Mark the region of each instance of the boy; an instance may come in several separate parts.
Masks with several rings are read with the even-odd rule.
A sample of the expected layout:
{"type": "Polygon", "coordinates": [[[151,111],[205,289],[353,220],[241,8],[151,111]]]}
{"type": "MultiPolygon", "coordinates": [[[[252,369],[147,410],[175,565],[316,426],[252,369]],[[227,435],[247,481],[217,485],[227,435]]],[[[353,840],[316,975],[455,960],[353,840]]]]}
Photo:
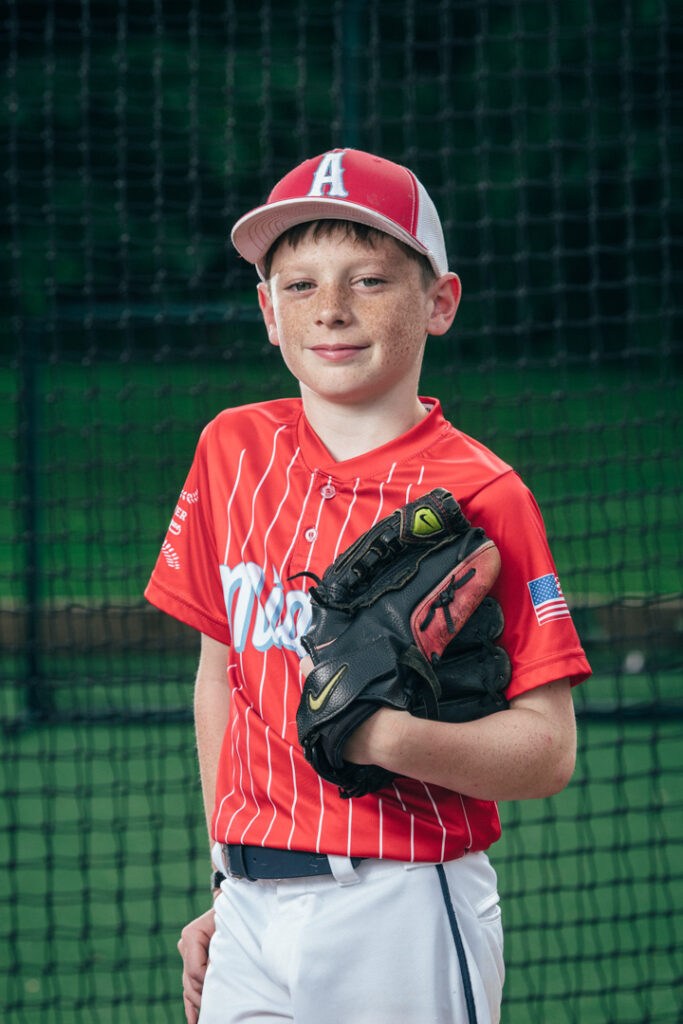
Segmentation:
{"type": "Polygon", "coordinates": [[[240,218],[231,235],[236,248],[259,271],[258,299],[269,338],[298,382],[302,396],[225,411],[205,428],[146,594],[153,603],[202,632],[195,696],[195,717],[201,779],[214,862],[224,876],[213,908],[184,929],[180,943],[187,1022],[208,1024],[271,1019],[348,1024],[411,1024],[498,1021],[503,981],[502,936],[495,875],[485,852],[501,833],[496,800],[542,797],[561,791],[573,772],[576,738],[570,687],[591,674],[557,581],[539,510],[512,468],[444,420],[438,400],[417,397],[425,338],[448,331],[460,301],[460,281],[449,269],[438,214],[422,185],[408,169],[358,150],[335,150],[301,164],[278,183],[265,205],[240,218]],[[298,743],[295,718],[306,670],[300,639],[311,621],[308,597],[295,573],[323,571],[335,556],[380,518],[438,485],[452,491],[467,518],[498,544],[503,568],[492,592],[502,606],[506,625],[501,639],[513,668],[507,711],[468,723],[433,722],[385,707],[360,726],[344,748],[347,760],[381,766],[397,774],[392,785],[358,799],[345,800],[309,766],[298,743]]]}

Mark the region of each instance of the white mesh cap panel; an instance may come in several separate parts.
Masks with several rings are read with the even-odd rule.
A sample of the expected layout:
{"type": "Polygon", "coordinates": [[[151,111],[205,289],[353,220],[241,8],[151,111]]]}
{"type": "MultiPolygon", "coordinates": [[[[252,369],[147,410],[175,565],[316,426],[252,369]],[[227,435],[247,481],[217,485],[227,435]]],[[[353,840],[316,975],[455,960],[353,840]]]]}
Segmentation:
{"type": "Polygon", "coordinates": [[[448,261],[443,233],[439,217],[435,206],[426,190],[419,180],[415,178],[418,190],[419,204],[416,232],[417,238],[431,254],[434,267],[439,277],[448,272],[448,261]]]}

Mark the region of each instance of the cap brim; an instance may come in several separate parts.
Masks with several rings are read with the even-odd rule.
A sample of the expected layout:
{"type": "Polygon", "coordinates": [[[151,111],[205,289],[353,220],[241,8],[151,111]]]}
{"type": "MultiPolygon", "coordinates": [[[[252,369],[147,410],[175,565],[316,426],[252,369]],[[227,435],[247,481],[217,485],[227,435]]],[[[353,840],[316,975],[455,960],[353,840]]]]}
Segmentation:
{"type": "Polygon", "coordinates": [[[289,200],[284,200],[263,206],[249,212],[237,221],[231,232],[232,242],[241,256],[249,262],[255,264],[260,276],[264,278],[263,259],[277,238],[291,227],[299,224],[322,219],[346,219],[373,227],[399,240],[423,255],[428,259],[436,274],[440,276],[447,271],[436,266],[429,250],[418,242],[414,236],[393,221],[374,210],[355,203],[346,202],[342,199],[321,199],[317,197],[305,197],[289,200]]]}

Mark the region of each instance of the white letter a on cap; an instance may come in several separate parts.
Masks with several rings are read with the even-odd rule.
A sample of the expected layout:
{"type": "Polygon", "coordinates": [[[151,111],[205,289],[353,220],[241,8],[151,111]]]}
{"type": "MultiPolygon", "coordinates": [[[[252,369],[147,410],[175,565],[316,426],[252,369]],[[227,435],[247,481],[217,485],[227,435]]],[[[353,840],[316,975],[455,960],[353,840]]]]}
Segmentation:
{"type": "Polygon", "coordinates": [[[343,179],[344,169],[342,163],[343,151],[326,153],[316,170],[308,196],[342,198],[348,196],[348,192],[344,188],[343,179]],[[326,194],[323,190],[326,185],[330,187],[326,194]]]}

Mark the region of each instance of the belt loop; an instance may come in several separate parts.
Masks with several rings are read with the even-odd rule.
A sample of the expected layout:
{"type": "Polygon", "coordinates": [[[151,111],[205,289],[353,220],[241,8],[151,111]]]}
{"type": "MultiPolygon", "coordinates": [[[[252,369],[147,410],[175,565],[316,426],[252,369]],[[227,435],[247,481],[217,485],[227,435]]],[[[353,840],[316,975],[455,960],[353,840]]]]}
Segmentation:
{"type": "Polygon", "coordinates": [[[349,886],[358,884],[361,880],[356,872],[351,857],[329,854],[327,856],[330,866],[331,871],[335,879],[340,886],[349,886]]]}
{"type": "Polygon", "coordinates": [[[244,846],[240,845],[235,846],[231,846],[230,851],[231,855],[237,863],[238,869],[237,873],[242,877],[252,880],[249,875],[248,869],[246,863],[244,853],[244,846]]]}
{"type": "Polygon", "coordinates": [[[228,873],[234,877],[245,878],[251,881],[256,880],[249,874],[245,859],[244,848],[242,845],[234,844],[228,844],[223,847],[228,873]]]}

